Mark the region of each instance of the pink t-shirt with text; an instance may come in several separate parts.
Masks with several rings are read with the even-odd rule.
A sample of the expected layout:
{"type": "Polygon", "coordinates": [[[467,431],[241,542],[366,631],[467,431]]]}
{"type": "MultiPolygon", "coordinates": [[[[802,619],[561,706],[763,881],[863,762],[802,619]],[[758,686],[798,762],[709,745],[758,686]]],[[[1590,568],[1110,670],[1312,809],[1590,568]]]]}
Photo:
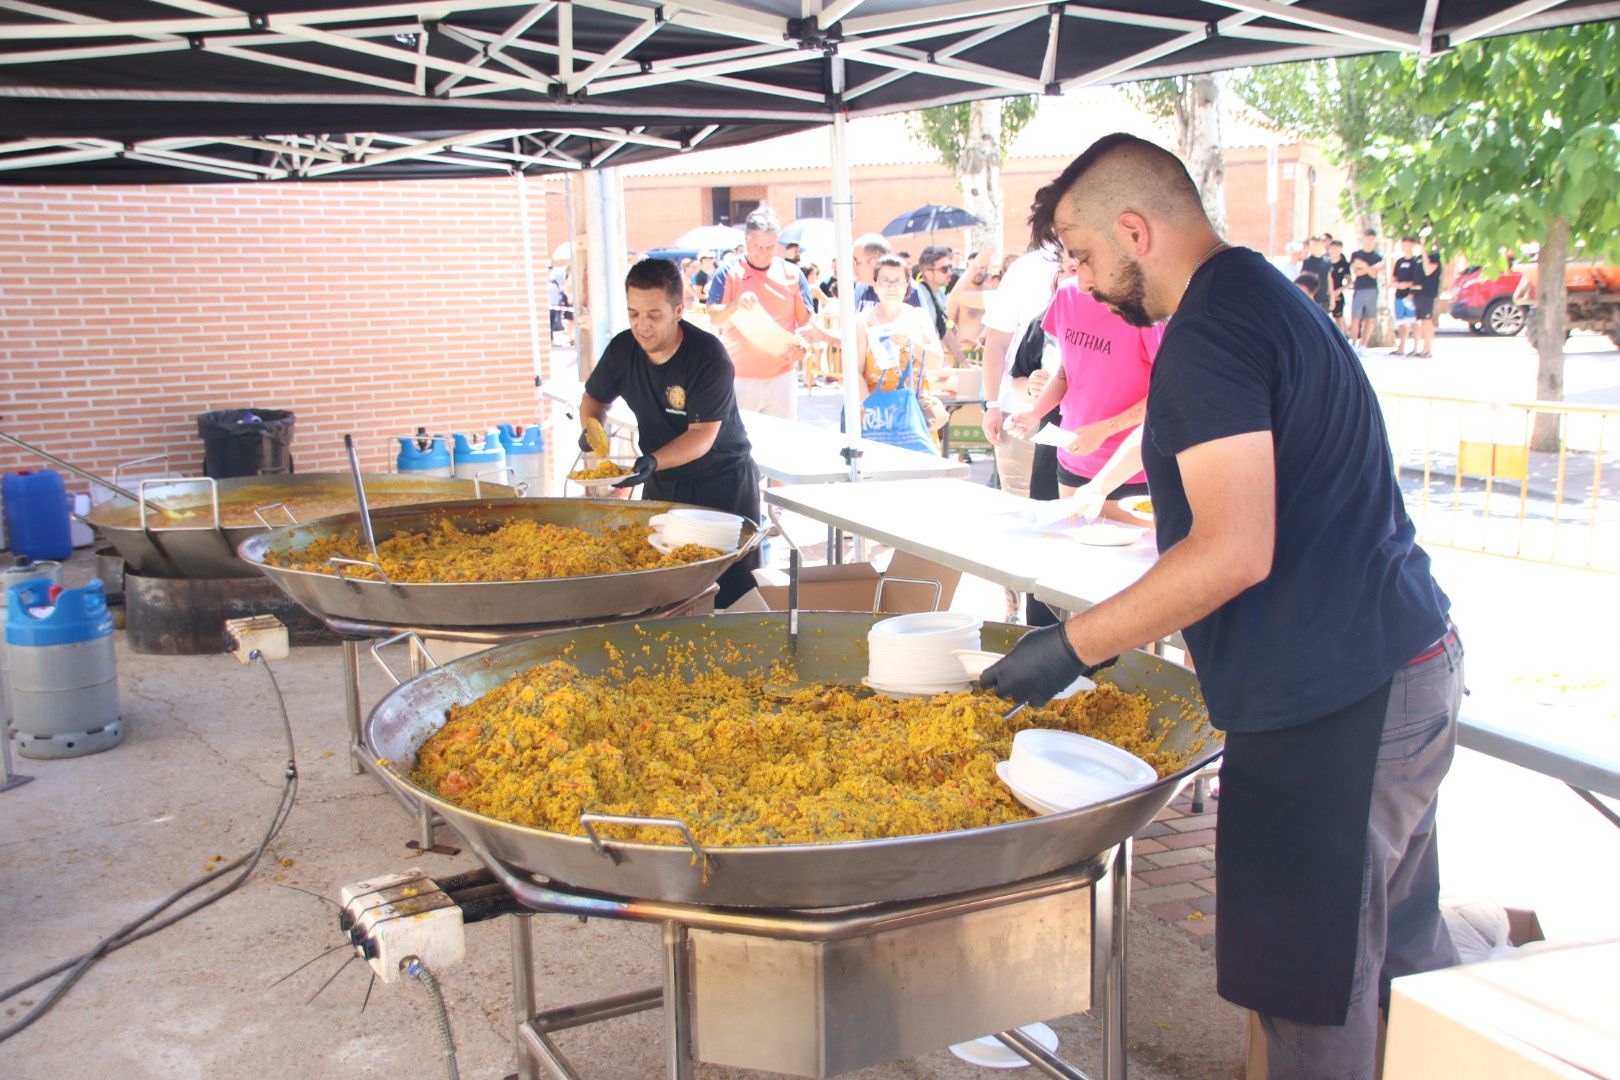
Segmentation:
{"type": "MultiPolygon", "coordinates": [[[[1152,364],[1163,336],[1163,325],[1143,329],[1131,326],[1070,279],[1059,286],[1043,322],[1043,328],[1058,341],[1068,389],[1060,405],[1062,428],[1072,431],[1119,414],[1147,395],[1152,364]]],[[[1059,448],[1058,459],[1067,471],[1087,478],[1097,474],[1134,427],[1112,434],[1096,451],[1081,457],[1059,448]]],[[[1127,482],[1140,483],[1146,479],[1140,471],[1127,482]]]]}

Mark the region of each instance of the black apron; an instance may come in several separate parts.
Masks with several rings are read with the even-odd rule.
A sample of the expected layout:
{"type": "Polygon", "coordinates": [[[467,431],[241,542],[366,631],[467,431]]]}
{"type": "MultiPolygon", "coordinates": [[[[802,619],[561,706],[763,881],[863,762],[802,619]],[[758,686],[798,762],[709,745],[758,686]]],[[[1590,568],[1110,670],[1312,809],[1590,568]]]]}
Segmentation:
{"type": "MultiPolygon", "coordinates": [[[[737,514],[758,525],[760,517],[759,475],[753,458],[740,458],[735,465],[689,478],[681,477],[673,479],[657,472],[643,484],[643,498],[682,503],[737,514]]],[[[752,571],[760,566],[760,552],[757,548],[746,557],[732,564],[718,579],[720,590],[715,602],[718,609],[728,606],[755,586],[752,571]]]]}
{"type": "Polygon", "coordinates": [[[1216,931],[1218,993],[1232,1003],[1281,1019],[1321,1025],[1343,1025],[1347,1015],[1354,972],[1362,902],[1363,872],[1372,785],[1392,683],[1387,682],[1368,696],[1318,720],[1275,732],[1226,734],[1217,825],[1217,890],[1219,909],[1216,931]]]}

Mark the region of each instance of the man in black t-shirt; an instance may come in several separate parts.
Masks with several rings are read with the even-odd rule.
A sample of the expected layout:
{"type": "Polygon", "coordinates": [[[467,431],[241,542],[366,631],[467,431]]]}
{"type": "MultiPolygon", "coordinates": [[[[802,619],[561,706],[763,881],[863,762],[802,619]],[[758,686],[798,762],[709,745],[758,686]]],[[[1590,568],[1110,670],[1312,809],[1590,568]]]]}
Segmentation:
{"type": "Polygon", "coordinates": [[[1326,256],[1326,237],[1322,235],[1309,237],[1309,255],[1302,261],[1301,274],[1312,274],[1316,281],[1314,296],[1314,301],[1326,311],[1331,310],[1331,264],[1326,256]]]}
{"type": "Polygon", "coordinates": [[[1457,957],[1439,913],[1434,798],[1452,757],[1461,691],[1461,649],[1401,496],[1377,398],[1353,350],[1326,314],[1258,253],[1226,245],[1210,225],[1197,189],[1179,159],[1145,140],[1121,133],[1100,139],[1037,195],[1031,218],[1036,243],[1061,246],[1080,263],[1079,285],[1135,326],[1169,320],[1153,367],[1140,448],[1154,506],[1158,560],[1136,583],[1056,626],[1031,631],[979,681],[1011,701],[1039,704],[1121,654],[1182,630],[1214,725],[1226,733],[1216,844],[1218,993],[1261,1016],[1271,1077],[1373,1076],[1380,998],[1389,977],[1454,964],[1457,957]]]}
{"type": "MultiPolygon", "coordinates": [[[[737,514],[759,523],[759,477],[734,396],[734,371],[727,350],[717,337],[682,321],[684,292],[677,267],[665,259],[646,259],[633,266],[625,279],[630,328],[612,338],[587,381],[580,405],[581,420],[603,420],[612,401],[622,397],[636,416],[641,453],[633,471],[615,487],[643,486],[643,497],[695,505],[737,514]]],[[[759,565],[758,551],[731,566],[720,578],[716,606],[726,607],[753,586],[751,571],[759,565]]]]}
{"type": "Polygon", "coordinates": [[[1371,335],[1377,323],[1378,311],[1378,285],[1383,257],[1377,249],[1377,232],[1369,229],[1364,232],[1361,247],[1350,256],[1353,289],[1350,303],[1351,339],[1359,351],[1364,351],[1369,347],[1371,335]]]}
{"type": "Polygon", "coordinates": [[[1349,325],[1347,313],[1347,294],[1351,280],[1351,268],[1349,259],[1344,255],[1343,242],[1336,239],[1330,239],[1328,243],[1328,259],[1330,266],[1332,293],[1332,304],[1330,313],[1343,331],[1349,333],[1349,325]]]}
{"type": "Polygon", "coordinates": [[[702,299],[708,296],[708,286],[715,272],[715,258],[712,252],[702,252],[699,258],[698,269],[691,279],[696,291],[696,295],[702,299]]]}
{"type": "Polygon", "coordinates": [[[1421,259],[1418,254],[1419,242],[1417,236],[1405,235],[1400,242],[1400,255],[1394,262],[1391,274],[1393,299],[1393,314],[1396,338],[1396,344],[1389,354],[1399,356],[1407,354],[1407,341],[1411,340],[1411,353],[1418,352],[1418,343],[1413,288],[1421,268],[1421,259]]]}

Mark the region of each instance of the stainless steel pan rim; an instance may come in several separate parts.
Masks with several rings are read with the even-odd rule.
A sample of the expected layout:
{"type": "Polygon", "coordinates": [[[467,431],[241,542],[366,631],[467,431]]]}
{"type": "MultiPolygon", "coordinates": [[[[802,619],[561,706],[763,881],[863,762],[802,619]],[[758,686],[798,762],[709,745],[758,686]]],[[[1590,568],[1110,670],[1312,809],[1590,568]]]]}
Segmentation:
{"type": "MultiPolygon", "coordinates": [[[[591,671],[594,643],[611,642],[627,653],[637,628],[621,625],[592,627],[570,634],[524,641],[457,660],[401,685],[374,709],[365,727],[365,746],[390,762],[378,771],[397,794],[429,804],[474,847],[508,867],[592,892],[650,900],[729,907],[807,908],[848,906],[949,895],[1030,878],[1095,856],[1144,827],[1167,804],[1183,781],[1220,753],[1220,740],[1203,715],[1188,720],[1172,694],[1196,702],[1196,681],[1188,670],[1141,652],[1122,658],[1115,680],[1125,688],[1158,691],[1155,714],[1181,746],[1208,732],[1209,744],[1180,772],[1118,798],[1054,815],[954,832],[838,843],[701,847],[670,820],[670,845],[559,833],[505,822],[463,809],[417,786],[405,776],[421,743],[442,725],[447,706],[471,701],[515,672],[574,648],[567,658],[591,671]]],[[[864,662],[865,632],[875,618],[867,613],[801,613],[797,646],[789,645],[787,613],[708,616],[660,621],[655,632],[701,642],[700,630],[732,653],[754,651],[736,663],[749,670],[795,646],[801,681],[854,683],[851,665],[864,662]]],[[[983,632],[986,647],[1009,646],[1026,628],[987,623],[983,632]]]]}
{"type": "MultiPolygon", "coordinates": [[[[703,594],[732,563],[747,557],[764,539],[761,527],[745,521],[738,549],[716,557],[671,567],[566,577],[472,582],[409,583],[373,580],[272,565],[267,560],[271,552],[296,552],[321,537],[359,531],[359,514],[350,513],[272,530],[248,539],[237,548],[242,561],[267,576],[290,597],[318,616],[383,626],[463,628],[576,623],[639,615],[663,609],[703,594]]],[[[444,518],[464,526],[494,526],[520,520],[537,520],[575,526],[644,524],[648,518],[684,504],[645,500],[550,498],[512,498],[419,504],[381,509],[370,515],[379,542],[398,532],[431,527],[444,518]]]]}
{"type": "MultiPolygon", "coordinates": [[[[119,551],[133,572],[153,577],[252,578],[260,574],[236,555],[242,541],[267,531],[283,512],[291,514],[275,497],[288,491],[352,497],[352,478],[340,473],[300,473],[218,479],[203,477],[171,477],[141,481],[138,493],[160,506],[199,511],[194,524],[144,514],[145,504],[120,496],[93,506],[88,519],[119,551]],[[236,506],[246,503],[269,513],[248,524],[219,523],[221,504],[236,506]]],[[[429,502],[474,497],[479,486],[471,481],[403,474],[365,474],[366,489],[384,493],[405,493],[429,502]]],[[[500,485],[482,484],[484,496],[509,496],[514,490],[500,485]]]]}

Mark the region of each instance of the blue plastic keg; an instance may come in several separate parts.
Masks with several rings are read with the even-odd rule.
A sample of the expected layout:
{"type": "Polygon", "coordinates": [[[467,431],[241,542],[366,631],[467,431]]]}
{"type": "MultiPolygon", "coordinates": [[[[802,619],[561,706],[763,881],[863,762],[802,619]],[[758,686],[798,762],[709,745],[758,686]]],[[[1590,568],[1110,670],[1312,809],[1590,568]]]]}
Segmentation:
{"type": "Polygon", "coordinates": [[[64,758],[93,753],[116,746],[125,736],[120,714],[112,620],[101,579],[92,579],[84,588],[62,589],[46,580],[28,581],[9,589],[5,641],[11,722],[20,755],[36,758],[64,758]]]}
{"type": "Polygon", "coordinates": [[[453,474],[451,454],[445,436],[434,435],[425,450],[419,447],[417,437],[399,436],[400,449],[396,459],[397,472],[419,475],[450,478],[453,474]]]}
{"type": "Polygon", "coordinates": [[[0,493],[3,497],[6,529],[11,549],[15,554],[35,560],[65,560],[72,556],[72,545],[68,501],[62,476],[53,469],[7,473],[0,482],[0,493]]]}
{"type": "Polygon", "coordinates": [[[513,482],[523,484],[526,495],[536,497],[544,495],[546,484],[546,447],[539,424],[524,425],[498,424],[500,440],[507,454],[507,462],[513,482]]]}
{"type": "Polygon", "coordinates": [[[501,442],[499,430],[489,429],[480,443],[473,443],[467,434],[459,432],[453,434],[454,450],[454,476],[460,479],[477,479],[488,483],[504,484],[508,482],[506,467],[506,452],[501,442]]]}

